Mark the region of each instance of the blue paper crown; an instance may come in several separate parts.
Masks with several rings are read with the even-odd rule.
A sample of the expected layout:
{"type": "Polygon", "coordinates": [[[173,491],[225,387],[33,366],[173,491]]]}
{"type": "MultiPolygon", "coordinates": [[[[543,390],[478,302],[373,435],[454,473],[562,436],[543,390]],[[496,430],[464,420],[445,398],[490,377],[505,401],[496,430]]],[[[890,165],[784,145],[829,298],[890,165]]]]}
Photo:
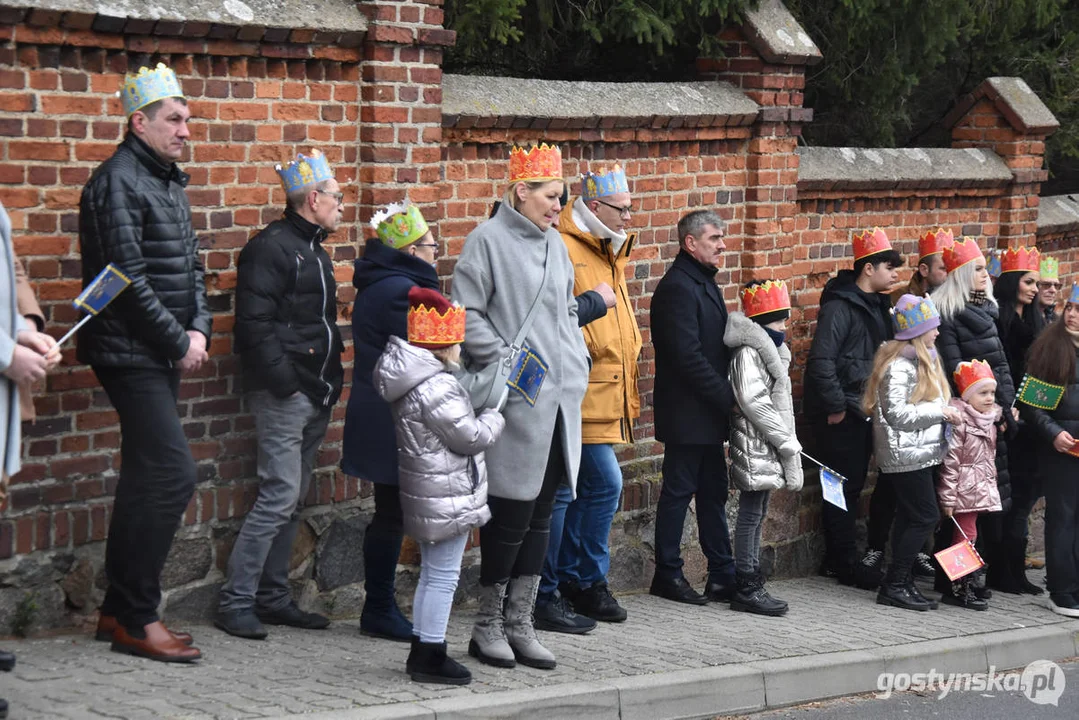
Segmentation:
{"type": "Polygon", "coordinates": [[[129,117],[138,110],[150,104],[169,97],[184,97],[180,84],[174,72],[163,64],[159,62],[154,70],[142,66],[136,74],[127,74],[120,94],[122,99],[125,115],[129,117]]]}
{"type": "Polygon", "coordinates": [[[313,150],[310,157],[300,154],[286,166],[277,165],[275,169],[280,176],[284,189],[288,192],[300,189],[310,184],[332,179],[334,176],[325,156],[319,150],[313,150]]]}
{"type": "Polygon", "coordinates": [[[1002,264],[999,252],[993,252],[990,257],[987,263],[987,271],[991,278],[999,278],[1002,273],[1002,264]]]}
{"type": "Polygon", "coordinates": [[[1079,282],[1077,282],[1072,288],[1070,295],[1067,302],[1079,304],[1079,282]]]}
{"type": "Polygon", "coordinates": [[[602,170],[598,173],[588,172],[582,174],[582,197],[587,202],[600,198],[620,193],[629,193],[628,183],[624,169],[616,163],[608,172],[602,170]]]}

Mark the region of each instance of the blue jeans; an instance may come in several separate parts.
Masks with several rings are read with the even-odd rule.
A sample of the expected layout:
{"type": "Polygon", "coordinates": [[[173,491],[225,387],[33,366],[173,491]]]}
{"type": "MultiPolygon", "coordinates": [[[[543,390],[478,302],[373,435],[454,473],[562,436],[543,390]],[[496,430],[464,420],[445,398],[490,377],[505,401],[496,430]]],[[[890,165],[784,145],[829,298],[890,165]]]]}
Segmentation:
{"type": "Polygon", "coordinates": [[[549,602],[560,582],[574,582],[584,589],[605,581],[610,566],[609,537],[611,524],[618,507],[622,489],[622,473],[612,446],[608,444],[583,444],[577,484],[577,500],[571,502],[572,494],[568,485],[561,485],[556,493],[551,523],[551,532],[539,592],[539,603],[549,602]]]}
{"type": "Polygon", "coordinates": [[[413,604],[413,634],[426,643],[440,643],[445,641],[445,636],[455,591],[458,583],[463,555],[469,534],[462,534],[436,543],[420,543],[421,561],[420,578],[415,592],[413,604]]]}

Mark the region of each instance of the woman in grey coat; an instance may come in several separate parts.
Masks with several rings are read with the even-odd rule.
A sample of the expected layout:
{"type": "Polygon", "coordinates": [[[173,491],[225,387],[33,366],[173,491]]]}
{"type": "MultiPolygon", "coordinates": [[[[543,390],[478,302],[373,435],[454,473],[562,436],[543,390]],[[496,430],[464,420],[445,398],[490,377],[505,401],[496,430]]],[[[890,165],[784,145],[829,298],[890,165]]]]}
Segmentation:
{"type": "Polygon", "coordinates": [[[470,671],[446,655],[445,632],[460,571],[462,556],[471,530],[488,522],[486,470],[483,452],[496,441],[505,423],[496,410],[487,410],[475,417],[467,392],[449,370],[456,369],[465,328],[463,308],[453,306],[434,289],[414,287],[409,292],[408,341],[392,335],[373,369],[374,386],[381,397],[390,403],[397,436],[400,497],[405,531],[421,545],[421,573],[414,600],[412,649],[405,666],[414,681],[459,685],[470,682],[470,671]]]}
{"type": "Polygon", "coordinates": [[[563,186],[559,149],[542,145],[527,152],[515,147],[511,153],[509,188],[496,214],[469,234],[454,272],[451,297],[467,309],[467,331],[463,348],[465,369],[475,371],[512,355],[510,347],[535,301],[540,305],[524,343],[547,368],[542,384],[533,399],[511,390],[504,411],[507,427],[499,440],[487,453],[491,521],[481,529],[480,609],[468,652],[486,664],[511,668],[517,661],[535,667],[554,668],[556,658],[536,640],[532,612],[548,541],[554,494],[560,482],[576,483],[581,447],[581,402],[587,389],[590,359],[577,320],[577,307],[573,294],[574,271],[559,233],[551,226],[560,211],[563,186]]]}
{"type": "Polygon", "coordinates": [[[731,600],[731,609],[772,616],[784,615],[788,609],[787,603],[771,596],[764,587],[764,576],[760,568],[760,543],[763,524],[771,491],[785,488],[799,492],[804,481],[799,454],[802,446],[796,438],[790,374],[791,353],[785,342],[785,330],[790,311],[789,293],[784,283],[770,281],[763,283],[754,281],[740,292],[744,313],[730,313],[724,335],[724,343],[732,350],[729,373],[736,404],[732,412],[730,427],[731,481],[741,491],[735,535],[736,590],[731,600]]]}

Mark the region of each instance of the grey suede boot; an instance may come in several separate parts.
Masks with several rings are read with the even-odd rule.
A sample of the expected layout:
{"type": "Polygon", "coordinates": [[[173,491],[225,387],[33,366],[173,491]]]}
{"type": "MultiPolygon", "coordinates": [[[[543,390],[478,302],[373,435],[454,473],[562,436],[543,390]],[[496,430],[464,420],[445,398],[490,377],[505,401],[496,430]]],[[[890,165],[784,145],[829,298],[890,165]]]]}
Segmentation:
{"type": "Polygon", "coordinates": [[[506,611],[505,634],[516,660],[527,666],[543,669],[552,669],[556,667],[556,661],[554,655],[538,642],[533,623],[533,610],[541,577],[537,575],[530,575],[512,579],[509,584],[509,593],[506,611]]]}
{"type": "Polygon", "coordinates": [[[497,667],[510,668],[515,667],[514,653],[507,641],[503,617],[503,604],[507,589],[507,583],[498,583],[489,586],[479,585],[479,608],[468,650],[469,655],[483,663],[497,667]]]}

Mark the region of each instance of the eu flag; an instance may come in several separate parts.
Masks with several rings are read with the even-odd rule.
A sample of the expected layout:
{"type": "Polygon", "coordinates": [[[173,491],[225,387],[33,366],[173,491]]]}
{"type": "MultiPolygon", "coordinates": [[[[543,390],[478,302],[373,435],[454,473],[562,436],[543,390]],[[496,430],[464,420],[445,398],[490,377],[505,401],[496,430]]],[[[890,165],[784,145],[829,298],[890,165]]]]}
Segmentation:
{"type": "Polygon", "coordinates": [[[87,311],[92,315],[97,315],[118,295],[131,283],[130,279],[126,276],[113,264],[109,263],[94,279],[73,302],[74,306],[87,311]]]}
{"type": "Polygon", "coordinates": [[[847,479],[827,467],[822,467],[820,473],[820,479],[823,499],[828,502],[845,511],[848,510],[843,489],[843,484],[847,479]]]}

